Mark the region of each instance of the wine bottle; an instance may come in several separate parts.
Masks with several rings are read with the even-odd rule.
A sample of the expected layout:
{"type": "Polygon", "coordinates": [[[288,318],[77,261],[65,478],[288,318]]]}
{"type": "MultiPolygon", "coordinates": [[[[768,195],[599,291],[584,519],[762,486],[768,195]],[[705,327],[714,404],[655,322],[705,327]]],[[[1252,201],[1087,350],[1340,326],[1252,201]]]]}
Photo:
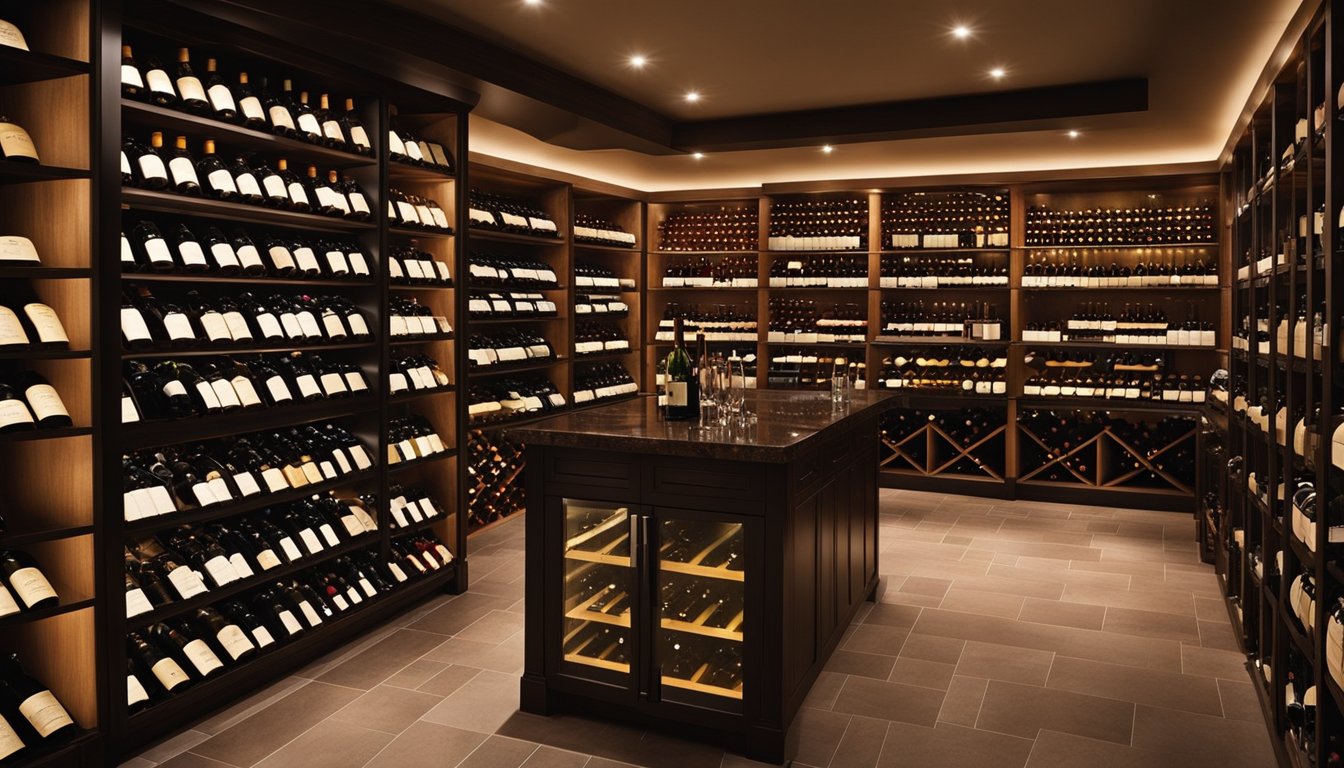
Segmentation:
{"type": "Polygon", "coordinates": [[[205,90],[200,80],[194,73],[190,65],[189,48],[179,48],[178,54],[175,84],[182,104],[189,111],[204,113],[210,109],[210,104],[206,96],[205,90]]]}
{"type": "Polygon", "coordinates": [[[175,148],[168,163],[168,170],[172,187],[178,194],[197,196],[201,194],[201,187],[196,171],[196,165],[187,148],[187,140],[185,136],[177,136],[175,144],[175,148]]]}
{"type": "Polygon", "coordinates": [[[214,140],[208,139],[204,141],[202,158],[195,163],[199,178],[205,178],[205,191],[208,196],[225,201],[232,202],[240,200],[240,192],[233,174],[216,155],[215,144],[214,140]]]}
{"type": "Polygon", "coordinates": [[[0,435],[34,428],[35,422],[32,414],[18,389],[8,383],[0,381],[0,435]]]}
{"type": "Polygon", "coordinates": [[[319,98],[319,106],[315,111],[315,115],[321,127],[322,143],[331,148],[343,150],[347,148],[347,140],[341,125],[334,112],[330,108],[328,93],[322,93],[319,98]]]}
{"type": "MultiPolygon", "coordinates": [[[[298,136],[292,112],[288,103],[280,96],[272,94],[269,90],[267,81],[263,79],[262,84],[263,95],[262,99],[274,133],[285,137],[294,138],[298,136]]],[[[285,80],[285,92],[289,91],[289,81],[285,80]]]]}
{"type": "Polygon", "coordinates": [[[41,374],[35,371],[26,371],[18,375],[18,383],[36,420],[38,426],[46,428],[69,427],[74,424],[59,394],[41,374]]]}
{"type": "Polygon", "coordinates": [[[148,60],[145,77],[149,90],[149,102],[157,106],[170,107],[177,105],[178,97],[172,79],[157,58],[151,56],[148,60]]]}
{"type": "Polygon", "coordinates": [[[141,665],[149,671],[162,689],[170,694],[189,688],[192,680],[179,663],[163,649],[148,642],[139,633],[133,632],[127,636],[129,657],[139,661],[141,665]]]}
{"type": "Polygon", "coordinates": [[[353,99],[346,98],[344,106],[345,110],[339,122],[344,133],[349,139],[352,149],[360,155],[373,156],[373,151],[368,136],[358,115],[355,113],[353,99]]]}
{"type": "Polygon", "coordinates": [[[298,100],[294,107],[294,112],[296,119],[296,127],[300,137],[304,140],[314,144],[322,144],[322,129],[321,124],[308,102],[308,92],[301,91],[298,100]]]}
{"type": "Polygon", "coordinates": [[[0,699],[7,703],[6,711],[17,710],[43,743],[56,743],[72,737],[79,728],[64,707],[47,687],[28,674],[22,666],[17,655],[10,655],[0,666],[0,699]]]}
{"type": "Polygon", "coordinates": [[[8,117],[0,116],[0,155],[7,161],[38,164],[39,160],[36,148],[31,138],[25,129],[11,121],[8,117]]]}
{"type": "Polygon", "coordinates": [[[675,345],[665,360],[665,378],[667,386],[667,398],[666,418],[671,421],[691,420],[698,416],[698,412],[691,407],[692,399],[691,389],[697,385],[693,374],[691,358],[685,346],[685,332],[682,319],[679,315],[674,322],[675,345]]]}
{"type": "Polygon", "coordinates": [[[238,110],[233,94],[218,72],[216,59],[210,57],[207,61],[206,93],[215,117],[223,121],[232,123],[237,122],[238,110]]]}
{"type": "Polygon", "coordinates": [[[59,604],[59,596],[31,556],[26,553],[16,550],[0,551],[0,576],[17,599],[27,610],[36,610],[55,606],[59,604]]]}
{"type": "Polygon", "coordinates": [[[196,623],[202,634],[213,638],[217,649],[222,651],[235,662],[241,662],[257,654],[257,648],[245,632],[236,624],[226,619],[217,611],[209,607],[203,607],[196,612],[195,617],[196,623]]]}
{"type": "Polygon", "coordinates": [[[146,93],[145,83],[133,56],[131,45],[123,45],[121,61],[121,87],[123,97],[135,100],[144,100],[146,93]]]}
{"type": "Polygon", "coordinates": [[[288,164],[286,159],[282,158],[277,160],[277,172],[284,183],[289,201],[288,209],[299,212],[309,212],[313,207],[306,188],[297,175],[288,170],[288,164]]]}

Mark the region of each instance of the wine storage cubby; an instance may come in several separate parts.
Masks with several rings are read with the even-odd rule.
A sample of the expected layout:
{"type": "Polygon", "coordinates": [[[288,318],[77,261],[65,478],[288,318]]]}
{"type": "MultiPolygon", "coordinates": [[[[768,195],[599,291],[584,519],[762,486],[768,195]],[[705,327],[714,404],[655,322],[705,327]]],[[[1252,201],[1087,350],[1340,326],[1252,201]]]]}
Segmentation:
{"type": "Polygon", "coordinates": [[[886,472],[922,478],[935,477],[1000,482],[1006,479],[1008,426],[1005,407],[990,408],[970,407],[940,410],[898,408],[884,414],[881,423],[880,467],[886,472]]]}
{"type": "Polygon", "coordinates": [[[525,467],[524,446],[510,441],[495,430],[470,429],[465,446],[467,513],[471,519],[471,524],[479,528],[499,521],[522,510],[525,505],[523,474],[525,467]]]}
{"type": "Polygon", "coordinates": [[[1198,431],[1193,416],[1112,412],[1030,409],[1019,413],[1017,427],[1020,434],[1019,484],[1077,485],[1097,489],[1121,488],[1154,495],[1167,494],[1192,495],[1198,431]]]}

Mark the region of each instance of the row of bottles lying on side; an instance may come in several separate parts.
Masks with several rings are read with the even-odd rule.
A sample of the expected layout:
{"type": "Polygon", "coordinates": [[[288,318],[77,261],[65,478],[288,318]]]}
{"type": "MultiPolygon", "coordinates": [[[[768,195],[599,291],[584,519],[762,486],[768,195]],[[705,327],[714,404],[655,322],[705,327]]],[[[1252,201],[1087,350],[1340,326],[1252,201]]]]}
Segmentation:
{"type": "Polygon", "coordinates": [[[950,348],[930,347],[914,352],[902,352],[884,357],[875,386],[881,388],[983,395],[1007,395],[1007,359],[1004,348],[990,349],[962,346],[950,348]]]}
{"type": "Polygon", "coordinates": [[[524,485],[522,475],[525,465],[524,445],[505,440],[499,433],[490,434],[478,429],[470,429],[465,449],[467,480],[467,512],[471,525],[478,526],[492,523],[525,508],[524,485]]]}
{"type": "Polygon", "coordinates": [[[469,192],[468,224],[471,228],[547,238],[559,238],[561,234],[552,216],[534,202],[493,192],[474,189],[469,192]]]}
{"type": "Polygon", "coordinates": [[[1196,424],[1192,418],[1171,416],[1153,420],[1102,411],[1072,411],[1026,410],[1019,416],[1019,425],[1044,443],[1044,447],[1034,441],[1018,442],[1024,451],[1024,457],[1040,463],[1053,462],[1045,471],[1034,476],[1034,480],[1095,483],[1098,476],[1105,483],[1122,478],[1125,486],[1168,489],[1173,486],[1171,479],[1193,483],[1196,455],[1193,434],[1196,424]],[[1124,450],[1102,451],[1079,451],[1073,450],[1094,440],[1105,433],[1144,457],[1140,458],[1124,450]],[[1095,463],[1100,455],[1102,464],[1099,468],[1095,463]]]}
{"type": "MultiPolygon", "coordinates": [[[[855,389],[865,389],[867,385],[866,363],[832,351],[800,349],[792,349],[785,351],[771,351],[768,362],[767,381],[771,388],[817,389],[830,390],[832,377],[843,375],[851,381],[855,389]]],[[[745,365],[748,388],[752,388],[755,373],[754,364],[745,365]]]]}
{"type": "Polygon", "coordinates": [[[1169,320],[1166,311],[1156,304],[1125,304],[1124,309],[1116,314],[1108,302],[1089,302],[1083,304],[1065,321],[1028,321],[1022,333],[1022,340],[1029,342],[1079,342],[1109,344],[1153,344],[1212,348],[1216,342],[1216,330],[1214,322],[1196,319],[1197,309],[1192,305],[1187,308],[1188,318],[1184,321],[1169,320]]]}
{"type": "Polygon", "coordinates": [[[1023,268],[1022,288],[1081,288],[1218,286],[1217,258],[1207,258],[1200,252],[1192,253],[1185,250],[1169,253],[1165,259],[1141,254],[1135,262],[1122,264],[1112,260],[1109,266],[1094,262],[1085,254],[1063,252],[1045,256],[1031,254],[1023,268]]]}
{"type": "Polygon", "coordinates": [[[867,328],[866,309],[858,304],[824,304],[811,300],[804,300],[772,298],[769,303],[770,321],[767,340],[771,342],[800,343],[864,343],[867,338],[867,328]]]}
{"type": "Polygon", "coordinates": [[[1196,202],[1173,205],[1147,205],[1127,207],[1055,208],[1045,204],[1030,205],[1027,211],[1025,242],[1027,246],[1063,245],[1067,246],[1146,245],[1194,243],[1211,243],[1217,240],[1214,207],[1207,199],[1196,202]]]}
{"type": "Polygon", "coordinates": [[[1158,400],[1166,402],[1205,403],[1208,391],[1201,376],[1173,372],[1169,360],[1159,353],[1122,353],[1099,355],[1095,353],[1051,351],[1043,353],[1032,351],[1025,357],[1026,375],[1022,395],[1030,397],[1093,397],[1123,400],[1158,400]]]}
{"type": "Polygon", "coordinates": [[[770,205],[767,247],[771,250],[806,251],[862,250],[867,248],[868,211],[866,199],[812,201],[775,201],[770,205]]]}

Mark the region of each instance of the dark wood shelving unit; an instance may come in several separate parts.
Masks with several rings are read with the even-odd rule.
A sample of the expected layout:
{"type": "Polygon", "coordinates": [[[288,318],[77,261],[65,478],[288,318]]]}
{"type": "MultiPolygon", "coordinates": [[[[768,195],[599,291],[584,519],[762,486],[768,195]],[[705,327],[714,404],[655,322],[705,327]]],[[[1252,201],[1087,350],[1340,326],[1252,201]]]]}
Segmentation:
{"type": "Polygon", "coordinates": [[[159,191],[128,187],[123,190],[121,197],[123,207],[133,211],[147,211],[271,226],[275,226],[321,232],[357,233],[374,231],[378,228],[376,224],[314,214],[289,211],[159,191]]]}

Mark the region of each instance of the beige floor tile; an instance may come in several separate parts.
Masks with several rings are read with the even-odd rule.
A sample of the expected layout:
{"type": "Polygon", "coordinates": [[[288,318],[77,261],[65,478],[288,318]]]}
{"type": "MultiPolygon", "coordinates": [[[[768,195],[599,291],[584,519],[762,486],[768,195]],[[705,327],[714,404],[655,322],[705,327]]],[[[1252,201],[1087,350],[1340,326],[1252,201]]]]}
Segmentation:
{"type": "Polygon", "coordinates": [[[1056,656],[1045,687],[1116,699],[1129,702],[1215,716],[1222,716],[1222,707],[1217,683],[1212,679],[1170,672],[1109,664],[1102,662],[1056,656]]]}
{"type": "Polygon", "coordinates": [[[381,685],[372,689],[331,716],[330,721],[343,722],[396,735],[404,731],[413,723],[442,700],[442,696],[386,685],[381,685]]]}
{"type": "Polygon", "coordinates": [[[493,733],[518,710],[519,688],[517,676],[487,670],[481,672],[425,713],[422,718],[430,722],[487,734],[493,733]]]}
{"type": "Polygon", "coordinates": [[[835,768],[875,768],[887,737],[889,721],[869,718],[861,716],[853,716],[829,764],[835,768]]]}
{"type": "Polygon", "coordinates": [[[362,690],[317,682],[309,682],[192,748],[192,753],[243,768],[248,768],[316,725],[361,695],[362,690]]]}
{"type": "Polygon", "coordinates": [[[1047,651],[1026,649],[975,641],[968,641],[956,666],[956,675],[1041,686],[1045,684],[1055,653],[1047,651]]]}
{"type": "Polygon", "coordinates": [[[1008,618],[1017,618],[1022,609],[1024,598],[1015,595],[958,588],[955,583],[942,600],[940,608],[950,610],[989,616],[996,616],[1008,618]]]}
{"type": "Polygon", "coordinates": [[[932,728],[894,723],[889,728],[887,741],[878,764],[880,768],[968,768],[1022,768],[1026,763],[1032,744],[1030,740],[942,723],[932,728]]]}
{"type": "MultiPolygon", "coordinates": [[[[1150,611],[1111,607],[1106,612],[1102,631],[1185,642],[1199,641],[1200,635],[1196,620],[1189,616],[1182,616],[1150,611]]],[[[1228,627],[1222,627],[1223,631],[1228,631],[1228,627]]]]}
{"type": "Polygon", "coordinates": [[[257,764],[257,768],[360,768],[370,761],[395,737],[391,734],[329,719],[316,725],[257,764]]]}
{"type": "Polygon", "coordinates": [[[920,725],[934,725],[945,695],[943,691],[875,680],[863,677],[851,676],[842,688],[832,708],[837,713],[857,715],[920,725]]]}
{"type": "Polygon", "coordinates": [[[888,681],[946,691],[956,668],[955,664],[936,662],[903,657],[897,659],[888,681]]]}
{"type": "Polygon", "coordinates": [[[1031,598],[1027,598],[1017,618],[1021,621],[1094,630],[1101,630],[1107,608],[1101,606],[1031,598]]]}
{"type": "MultiPolygon", "coordinates": [[[[467,758],[483,747],[487,739],[485,734],[419,720],[392,741],[368,764],[368,768],[437,768],[441,766],[455,766],[461,761],[462,766],[510,768],[517,768],[525,757],[535,750],[535,745],[519,745],[517,752],[522,752],[524,756],[513,763],[509,756],[516,753],[503,748],[497,752],[503,759],[492,761],[481,759],[472,762],[467,758]]],[[[489,737],[493,741],[498,737],[489,737]]]]}
{"type": "Polygon", "coordinates": [[[1054,730],[1129,745],[1133,731],[1134,704],[1105,698],[1006,682],[990,680],[976,725],[978,729],[1033,739],[1041,729],[1054,730]]]}
{"type": "Polygon", "coordinates": [[[901,650],[900,656],[904,658],[911,658],[944,663],[956,664],[961,654],[965,644],[964,640],[920,634],[912,632],[907,638],[901,650]]]}
{"type": "Polygon", "coordinates": [[[954,675],[950,682],[943,704],[938,715],[938,721],[974,728],[980,710],[988,683],[986,679],[954,675]]]}

